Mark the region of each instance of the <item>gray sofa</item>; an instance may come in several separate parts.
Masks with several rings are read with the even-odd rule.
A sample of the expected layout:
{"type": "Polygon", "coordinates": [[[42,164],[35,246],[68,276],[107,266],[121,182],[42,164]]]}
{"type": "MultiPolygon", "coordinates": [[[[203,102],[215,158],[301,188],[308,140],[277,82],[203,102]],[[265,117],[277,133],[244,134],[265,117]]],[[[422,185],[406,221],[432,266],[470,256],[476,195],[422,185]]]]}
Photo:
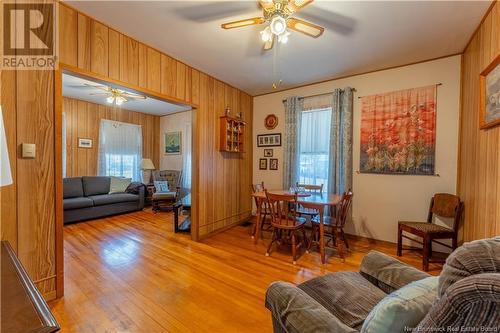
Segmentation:
{"type": "MultiPolygon", "coordinates": [[[[349,333],[363,332],[362,327],[365,320],[376,305],[389,294],[411,282],[423,279],[429,275],[379,252],[373,251],[364,257],[359,272],[339,272],[312,279],[296,286],[285,282],[275,282],[268,288],[266,296],[266,306],[272,314],[274,332],[305,333],[311,332],[318,333],[324,332],[349,333]]],[[[500,331],[500,237],[467,243],[453,252],[448,258],[439,277],[436,298],[424,318],[413,328],[413,332],[460,332],[462,328],[478,328],[493,332],[500,331]]]]}
{"type": "Polygon", "coordinates": [[[63,179],[63,190],[64,224],[87,220],[94,219],[117,214],[141,210],[144,208],[145,194],[145,189],[143,184],[139,183],[132,183],[124,193],[119,193],[109,194],[111,178],[99,176],[95,177],[85,177],[73,177],[63,179]]]}

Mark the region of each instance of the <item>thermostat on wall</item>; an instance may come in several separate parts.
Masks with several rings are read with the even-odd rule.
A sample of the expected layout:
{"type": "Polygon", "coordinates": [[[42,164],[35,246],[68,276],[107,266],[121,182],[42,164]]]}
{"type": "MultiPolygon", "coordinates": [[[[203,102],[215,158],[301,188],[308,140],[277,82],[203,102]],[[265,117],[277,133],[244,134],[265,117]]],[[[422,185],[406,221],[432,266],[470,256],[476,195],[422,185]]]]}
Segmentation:
{"type": "Polygon", "coordinates": [[[23,143],[22,146],[22,158],[35,158],[36,154],[36,145],[34,144],[23,143]]]}

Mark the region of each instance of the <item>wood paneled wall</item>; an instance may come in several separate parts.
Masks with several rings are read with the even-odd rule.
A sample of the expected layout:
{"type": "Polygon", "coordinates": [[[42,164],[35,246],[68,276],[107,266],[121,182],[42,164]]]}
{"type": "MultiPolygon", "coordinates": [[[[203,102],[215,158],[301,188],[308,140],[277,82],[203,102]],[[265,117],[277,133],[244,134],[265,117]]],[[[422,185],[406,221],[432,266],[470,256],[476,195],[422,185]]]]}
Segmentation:
{"type": "Polygon", "coordinates": [[[458,192],[465,204],[465,218],[463,230],[463,237],[465,241],[500,235],[500,126],[484,130],[479,130],[479,107],[480,103],[479,76],[483,70],[500,52],[500,5],[496,1],[464,52],[462,60],[462,95],[461,126],[459,164],[458,192]]]}
{"type": "Polygon", "coordinates": [[[90,176],[97,175],[97,168],[99,136],[100,120],[105,119],[112,120],[134,124],[142,126],[143,140],[143,158],[151,158],[156,167],[159,163],[160,117],[126,110],[122,108],[96,104],[65,97],[63,99],[63,111],[66,116],[66,127],[67,141],[66,145],[67,159],[67,177],[84,176],[90,176]],[[93,147],[89,149],[78,147],[78,138],[89,138],[93,140],[93,147]]]}
{"type": "MultiPolygon", "coordinates": [[[[193,207],[193,220],[199,222],[192,232],[195,239],[206,237],[212,232],[218,231],[250,216],[251,212],[250,186],[252,174],[252,149],[239,155],[221,153],[217,151],[218,134],[218,117],[222,115],[226,105],[230,105],[234,112],[243,112],[244,119],[248,120],[247,131],[248,148],[252,143],[251,137],[252,101],[251,96],[136,40],[129,37],[73,9],[65,4],[59,2],[59,42],[60,60],[62,64],[101,79],[106,78],[153,95],[166,97],[170,100],[194,105],[193,132],[193,204],[199,207],[193,207]]],[[[2,212],[2,239],[7,239],[12,243],[28,272],[47,299],[62,295],[62,256],[56,250],[62,243],[62,236],[55,234],[57,217],[61,212],[57,209],[56,196],[60,191],[55,175],[59,173],[58,157],[55,152],[60,149],[56,129],[60,116],[53,83],[58,81],[53,71],[2,71],[2,105],[5,111],[10,153],[14,170],[15,184],[1,190],[2,212]],[[31,160],[19,158],[19,145],[24,142],[37,144],[37,157],[31,160]]]]}
{"type": "Polygon", "coordinates": [[[54,84],[54,72],[25,70],[18,71],[4,70],[1,74],[2,105],[6,128],[10,161],[15,183],[1,189],[1,238],[9,241],[39,290],[49,299],[56,297],[55,222],[56,218],[55,145],[55,120],[53,88],[54,84]],[[21,143],[32,143],[36,145],[36,159],[22,159],[19,152],[21,143]]]}

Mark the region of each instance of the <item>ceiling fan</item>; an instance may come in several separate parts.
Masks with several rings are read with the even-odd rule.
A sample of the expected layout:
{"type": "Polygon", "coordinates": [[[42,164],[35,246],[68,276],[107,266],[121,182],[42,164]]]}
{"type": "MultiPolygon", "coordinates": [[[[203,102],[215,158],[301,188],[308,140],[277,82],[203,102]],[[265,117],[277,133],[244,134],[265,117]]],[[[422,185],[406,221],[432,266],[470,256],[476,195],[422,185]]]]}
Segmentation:
{"type": "Polygon", "coordinates": [[[105,91],[101,93],[92,93],[89,95],[102,96],[107,96],[106,101],[110,104],[114,104],[119,106],[126,102],[130,100],[143,100],[148,97],[141,95],[124,91],[119,89],[103,85],[93,85],[85,83],[83,84],[88,87],[105,91]]]}
{"type": "Polygon", "coordinates": [[[299,32],[314,38],[320,37],[324,33],[324,28],[306,21],[292,17],[295,13],[313,2],[313,0],[260,0],[259,2],[263,10],[263,16],[251,18],[225,23],[220,26],[224,29],[231,29],[254,25],[267,24],[266,28],[261,33],[261,37],[264,44],[264,50],[270,50],[273,46],[276,38],[279,43],[287,43],[290,33],[289,29],[299,32]]]}

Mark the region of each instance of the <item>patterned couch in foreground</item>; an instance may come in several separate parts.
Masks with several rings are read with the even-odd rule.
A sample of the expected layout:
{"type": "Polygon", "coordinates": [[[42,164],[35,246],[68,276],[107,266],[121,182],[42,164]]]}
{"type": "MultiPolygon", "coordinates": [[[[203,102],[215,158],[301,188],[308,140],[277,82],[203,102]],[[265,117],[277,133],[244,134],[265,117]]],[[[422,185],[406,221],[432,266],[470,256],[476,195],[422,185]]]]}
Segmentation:
{"type": "Polygon", "coordinates": [[[333,273],[307,281],[297,286],[283,282],[274,282],[268,289],[266,296],[266,306],[272,313],[274,332],[304,333],[315,332],[355,333],[440,332],[500,332],[500,237],[490,239],[480,240],[464,244],[449,256],[438,279],[405,264],[389,256],[373,251],[364,257],[359,272],[341,272],[333,273]],[[422,302],[415,309],[409,310],[409,303],[415,300],[422,302]],[[412,316],[414,321],[403,327],[403,321],[412,316]],[[401,303],[394,306],[395,299],[402,299],[401,303]],[[389,311],[383,308],[393,302],[389,311]],[[413,288],[413,284],[420,284],[417,288],[413,288]],[[426,292],[429,285],[433,287],[426,292]],[[410,293],[402,291],[411,289],[410,293]]]}

